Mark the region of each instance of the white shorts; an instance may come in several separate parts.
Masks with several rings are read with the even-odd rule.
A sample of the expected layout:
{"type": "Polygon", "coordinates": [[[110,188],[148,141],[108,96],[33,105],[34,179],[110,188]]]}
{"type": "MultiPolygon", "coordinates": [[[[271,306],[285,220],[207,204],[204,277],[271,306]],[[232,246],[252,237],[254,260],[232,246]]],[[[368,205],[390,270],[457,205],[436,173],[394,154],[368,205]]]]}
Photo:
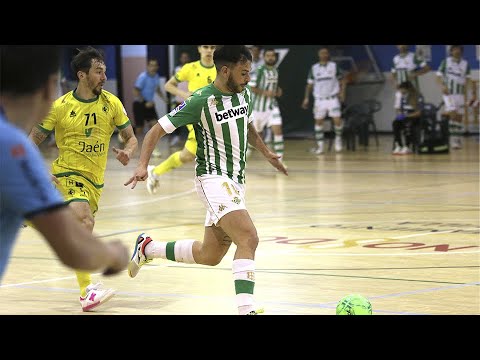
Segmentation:
{"type": "Polygon", "coordinates": [[[282,120],[279,108],[276,106],[270,110],[264,111],[259,111],[253,110],[252,115],[254,119],[254,125],[257,132],[262,132],[265,127],[269,127],[273,125],[282,125],[282,120]]]}
{"type": "Polygon", "coordinates": [[[274,106],[271,111],[271,116],[270,121],[268,126],[277,125],[282,125],[282,119],[280,111],[278,106],[274,106]]]}
{"type": "Polygon", "coordinates": [[[450,95],[443,95],[443,99],[445,108],[445,112],[450,112],[454,111],[458,113],[458,114],[462,114],[464,113],[465,101],[465,96],[462,94],[454,94],[450,95]]]}
{"type": "Polygon", "coordinates": [[[245,185],[237,183],[225,176],[213,175],[207,174],[209,175],[195,176],[195,185],[197,193],[205,207],[207,211],[205,222],[205,226],[217,225],[218,221],[225,215],[232,211],[244,209],[246,210],[245,199],[245,185]]]}
{"type": "Polygon", "coordinates": [[[330,98],[324,99],[315,99],[314,102],[313,111],[314,119],[326,119],[327,115],[333,118],[340,117],[341,115],[341,106],[338,98],[339,97],[335,96],[330,98]]]}

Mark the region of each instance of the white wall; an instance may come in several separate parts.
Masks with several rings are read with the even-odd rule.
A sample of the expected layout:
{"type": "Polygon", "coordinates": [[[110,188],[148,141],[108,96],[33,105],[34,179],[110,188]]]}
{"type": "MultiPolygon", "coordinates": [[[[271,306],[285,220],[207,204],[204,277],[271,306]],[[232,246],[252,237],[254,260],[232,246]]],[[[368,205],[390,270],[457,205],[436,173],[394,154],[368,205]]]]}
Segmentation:
{"type": "Polygon", "coordinates": [[[122,89],[124,106],[130,119],[134,126],[133,105],[134,97],[133,90],[134,84],[139,73],[146,70],[147,46],[145,45],[121,45],[122,77],[122,89]]]}

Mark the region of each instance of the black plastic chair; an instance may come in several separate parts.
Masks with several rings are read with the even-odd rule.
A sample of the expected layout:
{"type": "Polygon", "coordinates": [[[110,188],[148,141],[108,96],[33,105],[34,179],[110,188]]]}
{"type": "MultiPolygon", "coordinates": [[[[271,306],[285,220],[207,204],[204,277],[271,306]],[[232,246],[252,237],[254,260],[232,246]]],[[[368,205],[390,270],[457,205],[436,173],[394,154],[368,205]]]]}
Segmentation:
{"type": "Polygon", "coordinates": [[[448,147],[450,134],[449,131],[449,118],[443,114],[439,118],[438,114],[441,108],[444,105],[443,102],[436,106],[430,103],[425,103],[423,107],[418,140],[419,145],[429,141],[432,142],[445,143],[448,147]]]}
{"type": "Polygon", "coordinates": [[[344,121],[343,132],[343,137],[345,141],[347,150],[355,151],[356,147],[356,139],[358,135],[359,141],[361,144],[362,142],[361,138],[365,135],[362,135],[364,125],[367,121],[367,115],[365,106],[361,104],[352,104],[345,108],[342,115],[344,121]]]}
{"type": "Polygon", "coordinates": [[[378,134],[374,117],[374,114],[379,111],[382,107],[381,103],[378,100],[370,99],[359,103],[350,105],[345,110],[343,116],[345,122],[344,125],[344,137],[346,141],[347,148],[354,151],[356,146],[356,138],[358,135],[358,141],[360,145],[369,146],[369,138],[370,132],[374,132],[377,148],[379,145],[378,134]]]}
{"type": "Polygon", "coordinates": [[[377,100],[373,99],[369,99],[364,101],[364,103],[368,107],[367,128],[367,135],[365,140],[366,140],[364,145],[368,147],[368,142],[370,131],[370,127],[373,131],[375,138],[377,148],[379,145],[378,134],[376,126],[375,118],[374,114],[381,110],[382,108],[382,103],[377,100]]]}

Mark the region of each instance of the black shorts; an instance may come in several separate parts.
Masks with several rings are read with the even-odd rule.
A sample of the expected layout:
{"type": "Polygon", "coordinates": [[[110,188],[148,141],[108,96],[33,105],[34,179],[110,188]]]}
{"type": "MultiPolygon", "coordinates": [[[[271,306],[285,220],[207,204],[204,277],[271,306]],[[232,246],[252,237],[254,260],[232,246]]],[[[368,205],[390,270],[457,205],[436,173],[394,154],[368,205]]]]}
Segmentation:
{"type": "Polygon", "coordinates": [[[146,121],[157,120],[158,120],[158,116],[156,111],[155,106],[154,106],[150,108],[145,107],[146,101],[141,102],[137,101],[136,100],[133,104],[133,110],[135,125],[137,127],[143,127],[146,121]]]}

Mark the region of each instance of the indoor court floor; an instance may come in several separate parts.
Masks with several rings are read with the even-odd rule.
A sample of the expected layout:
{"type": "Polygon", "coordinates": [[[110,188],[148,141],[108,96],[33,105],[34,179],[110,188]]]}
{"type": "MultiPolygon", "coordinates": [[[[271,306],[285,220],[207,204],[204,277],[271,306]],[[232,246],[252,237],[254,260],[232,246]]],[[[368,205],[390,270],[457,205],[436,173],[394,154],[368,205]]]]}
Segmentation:
{"type": "MultiPolygon", "coordinates": [[[[337,301],[349,294],[360,294],[370,299],[374,315],[407,315],[480,314],[479,157],[478,137],[466,137],[464,149],[441,155],[391,155],[392,137],[380,136],[380,147],[372,141],[369,148],[339,153],[328,152],[320,156],[309,153],[313,140],[286,140],[285,159],[289,172],[288,177],[279,173],[255,151],[248,160],[246,203],[260,239],[256,255],[256,274],[255,297],[264,307],[266,315],[334,315],[337,301]]],[[[234,244],[221,263],[214,267],[187,265],[159,259],[145,265],[134,280],[125,271],[111,278],[93,274],[93,280],[117,290],[116,296],[93,312],[83,314],[78,300],[79,292],[74,272],[62,265],[39,234],[30,227],[20,231],[8,268],[0,286],[0,314],[123,315],[233,315],[237,314],[231,266],[234,244]]],[[[156,240],[203,239],[205,211],[193,187],[193,163],[162,176],[160,192],[150,196],[142,182],[133,190],[122,185],[133,173],[139,155],[124,168],[111,151],[105,179],[105,186],[96,218],[95,232],[105,240],[120,239],[132,249],[138,234],[145,231],[156,240]]],[[[168,156],[167,139],[161,139],[162,158],[152,158],[151,164],[157,164],[168,156]]],[[[49,165],[56,154],[56,149],[44,146],[43,151],[49,165]]],[[[118,145],[114,136],[111,145],[118,145]]]]}

